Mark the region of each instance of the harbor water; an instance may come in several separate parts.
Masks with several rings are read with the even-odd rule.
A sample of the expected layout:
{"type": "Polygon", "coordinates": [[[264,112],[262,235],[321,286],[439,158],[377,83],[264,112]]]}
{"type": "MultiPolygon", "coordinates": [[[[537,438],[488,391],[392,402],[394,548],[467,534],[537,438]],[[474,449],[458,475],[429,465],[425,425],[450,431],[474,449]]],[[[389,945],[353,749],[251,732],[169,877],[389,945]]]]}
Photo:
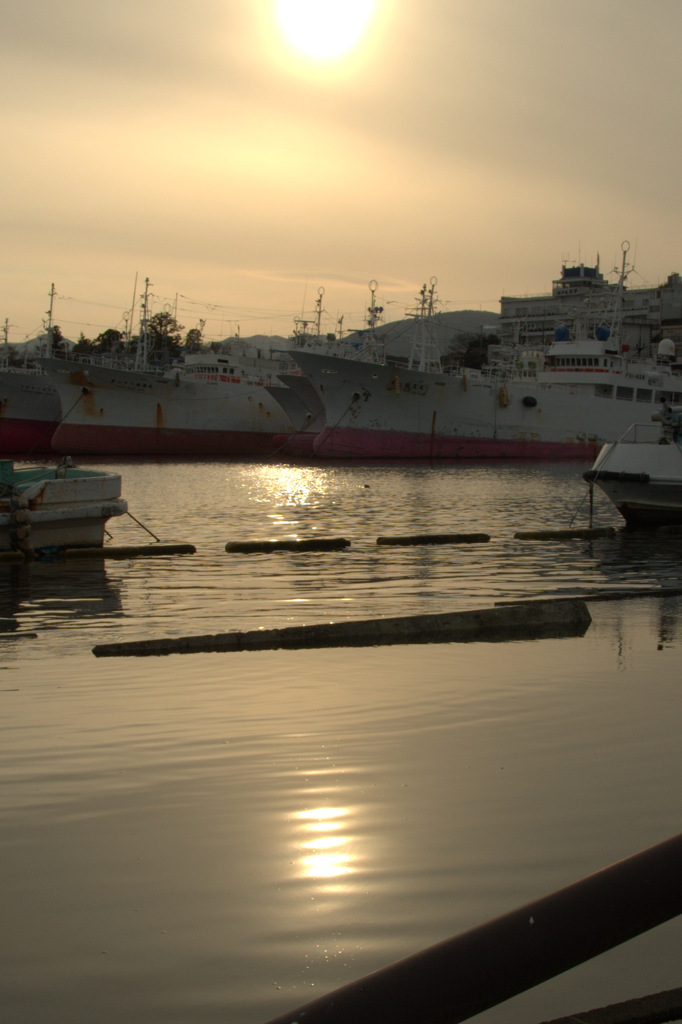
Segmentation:
{"type": "MultiPolygon", "coordinates": [[[[110,522],[111,543],[188,542],[197,553],[173,556],[0,565],[0,618],[15,620],[17,634],[0,639],[0,887],[2,898],[0,997],[3,1024],[259,1024],[418,950],[507,912],[682,831],[681,794],[682,536],[625,532],[615,509],[581,480],[586,464],[320,465],[246,462],[87,462],[121,474],[131,516],[110,522]],[[624,596],[588,603],[592,622],[583,636],[553,639],[112,658],[93,657],[96,644],[478,608],[518,599],[604,594],[624,596]],[[230,540],[345,537],[346,550],[226,553],[230,540]],[[378,546],[377,537],[472,532],[489,534],[487,543],[378,546]],[[519,540],[517,531],[583,528],[591,524],[616,530],[591,539],[519,540]]],[[[481,1024],[530,1024],[679,986],[682,921],[675,920],[475,1018],[481,1024]]]]}

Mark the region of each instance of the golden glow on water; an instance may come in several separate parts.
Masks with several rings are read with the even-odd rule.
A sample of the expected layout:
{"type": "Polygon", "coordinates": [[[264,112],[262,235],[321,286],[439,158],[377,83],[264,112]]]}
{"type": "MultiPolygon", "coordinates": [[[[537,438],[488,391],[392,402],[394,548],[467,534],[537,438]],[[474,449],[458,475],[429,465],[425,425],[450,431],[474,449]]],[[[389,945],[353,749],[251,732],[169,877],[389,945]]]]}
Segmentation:
{"type": "MultiPolygon", "coordinates": [[[[328,474],[324,470],[313,467],[282,465],[264,465],[249,467],[247,482],[250,499],[260,504],[272,504],[282,506],[286,509],[292,506],[299,508],[319,505],[325,494],[325,478],[328,474]]],[[[286,512],[279,512],[269,518],[286,519],[286,512]]]]}
{"type": "Polygon", "coordinates": [[[348,847],[351,841],[346,829],[348,810],[344,808],[332,807],[320,807],[298,812],[295,816],[296,820],[301,823],[301,830],[305,838],[301,845],[300,870],[302,876],[319,880],[340,878],[353,872],[353,858],[348,847]]]}
{"type": "MultiPolygon", "coordinates": [[[[7,917],[16,922],[1,951],[8,978],[6,1000],[26,1021],[48,1019],[54,1024],[190,1021],[217,1008],[226,1021],[269,1020],[308,999],[555,889],[680,830],[675,781],[682,773],[680,655],[682,643],[682,539],[620,533],[586,543],[526,544],[512,536],[522,526],[550,529],[573,515],[580,470],[573,467],[287,467],[247,463],[106,463],[123,474],[128,506],[164,540],[193,541],[197,554],[182,557],[10,565],[0,575],[2,614],[18,623],[17,638],[4,641],[0,680],[0,841],[7,917]],[[539,641],[217,653],[123,660],[92,658],[91,647],[102,643],[478,608],[509,599],[668,586],[667,598],[591,602],[592,624],[583,638],[539,641]],[[226,539],[288,535],[292,529],[350,538],[348,551],[301,558],[289,553],[225,557],[226,539]],[[492,534],[486,545],[376,546],[376,536],[475,530],[492,534]]],[[[509,1023],[550,1019],[624,998],[623,977],[635,977],[639,991],[663,991],[678,971],[680,929],[673,922],[581,969],[592,973],[576,998],[575,979],[531,990],[521,1008],[500,1007],[509,1023]]],[[[140,543],[140,526],[128,516],[111,524],[115,545],[140,543]]],[[[603,505],[595,526],[614,525],[617,513],[603,505]]]]}

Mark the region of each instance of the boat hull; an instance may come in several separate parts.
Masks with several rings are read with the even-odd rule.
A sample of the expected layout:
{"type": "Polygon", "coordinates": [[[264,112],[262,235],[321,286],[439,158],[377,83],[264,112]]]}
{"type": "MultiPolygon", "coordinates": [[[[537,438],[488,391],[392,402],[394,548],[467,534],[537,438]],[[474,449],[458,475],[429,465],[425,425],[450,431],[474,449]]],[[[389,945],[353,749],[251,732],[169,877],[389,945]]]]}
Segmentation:
{"type": "Polygon", "coordinates": [[[277,450],[277,435],[263,432],[208,429],[175,428],[68,423],[58,425],[52,439],[52,450],[60,454],[79,455],[93,455],[190,457],[228,457],[270,455],[277,450]]]}
{"type": "Polygon", "coordinates": [[[592,469],[584,475],[588,481],[595,484],[612,502],[630,527],[648,527],[666,525],[682,525],[682,450],[677,443],[622,442],[604,445],[592,469]]]}
{"type": "MultiPolygon", "coordinates": [[[[127,502],[123,499],[113,499],[109,501],[71,506],[64,508],[48,508],[29,511],[30,530],[28,547],[35,553],[54,548],[103,547],[106,522],[113,517],[127,513],[127,502]]],[[[14,524],[10,513],[0,513],[0,551],[8,551],[18,548],[13,536],[14,524]]]]}
{"type": "Polygon", "coordinates": [[[530,438],[490,438],[471,436],[449,436],[394,430],[367,430],[337,427],[324,429],[313,439],[313,450],[316,455],[329,458],[356,459],[528,459],[548,460],[561,459],[579,459],[587,461],[594,458],[600,446],[599,442],[580,439],[561,441],[546,441],[530,438]]]}
{"type": "Polygon", "coordinates": [[[127,512],[127,502],[120,497],[122,479],[118,474],[104,473],[62,466],[57,468],[40,467],[14,470],[11,463],[3,462],[0,466],[4,483],[3,496],[0,500],[0,551],[19,550],[36,553],[47,548],[83,547],[102,546],[106,521],[127,512]]]}
{"type": "Polygon", "coordinates": [[[632,403],[599,396],[599,383],[593,388],[542,382],[535,378],[502,380],[464,371],[454,376],[299,353],[294,354],[325,406],[326,424],[314,440],[314,453],[322,458],[364,459],[562,459],[593,460],[604,442],[622,434],[633,420],[632,403]]]}
{"type": "Polygon", "coordinates": [[[314,454],[314,442],[317,435],[324,425],[324,407],[310,381],[304,375],[288,374],[280,374],[279,379],[284,386],[268,388],[268,392],[281,407],[291,422],[295,432],[289,435],[281,435],[276,438],[277,450],[288,456],[311,458],[314,454]]]}
{"type": "Polygon", "coordinates": [[[46,454],[52,451],[51,440],[57,425],[61,408],[58,394],[46,381],[44,375],[28,372],[7,370],[0,373],[0,455],[13,455],[46,454]]]}
{"type": "Polygon", "coordinates": [[[195,457],[273,455],[277,447],[276,436],[293,432],[292,424],[264,386],[245,382],[212,383],[176,378],[164,379],[130,371],[103,371],[98,368],[77,366],[52,360],[45,362],[61,400],[63,418],[52,437],[52,449],[60,454],[91,455],[195,457]]]}

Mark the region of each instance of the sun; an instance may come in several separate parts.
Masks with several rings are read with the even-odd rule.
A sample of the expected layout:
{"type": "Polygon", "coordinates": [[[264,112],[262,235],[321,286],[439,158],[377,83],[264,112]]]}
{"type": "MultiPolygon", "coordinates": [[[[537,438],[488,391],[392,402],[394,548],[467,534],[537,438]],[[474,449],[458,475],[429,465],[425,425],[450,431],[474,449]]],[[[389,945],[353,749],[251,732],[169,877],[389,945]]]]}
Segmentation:
{"type": "Polygon", "coordinates": [[[376,0],[277,0],[278,19],[285,36],[294,48],[309,58],[319,61],[330,61],[343,56],[355,48],[362,38],[374,9],[376,0]]]}

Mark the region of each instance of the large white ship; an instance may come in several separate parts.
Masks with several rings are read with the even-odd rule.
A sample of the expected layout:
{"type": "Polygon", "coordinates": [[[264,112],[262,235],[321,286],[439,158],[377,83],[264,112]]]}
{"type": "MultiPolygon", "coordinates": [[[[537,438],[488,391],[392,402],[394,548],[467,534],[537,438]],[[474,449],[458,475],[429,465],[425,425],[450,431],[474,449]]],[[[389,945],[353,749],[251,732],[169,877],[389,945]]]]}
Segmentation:
{"type": "Polygon", "coordinates": [[[487,374],[466,370],[438,373],[346,360],[301,352],[294,355],[324,404],[326,424],[312,444],[317,456],[340,458],[594,458],[602,445],[620,436],[635,419],[649,419],[663,399],[676,404],[682,400],[682,375],[662,360],[671,347],[661,342],[658,361],[637,362],[610,348],[607,341],[587,340],[556,343],[549,349],[544,370],[524,377],[487,374]]]}
{"type": "Polygon", "coordinates": [[[574,458],[593,459],[603,444],[620,437],[633,421],[650,418],[664,401],[675,404],[682,400],[682,365],[677,363],[674,341],[665,339],[641,352],[619,341],[628,244],[623,242],[623,262],[618,286],[610,293],[608,307],[600,311],[584,306],[570,327],[558,326],[553,343],[545,350],[530,353],[513,344],[498,347],[497,358],[481,370],[460,368],[441,369],[439,353],[429,340],[428,323],[433,306],[434,278],[430,290],[422,289],[422,300],[416,315],[414,347],[406,365],[351,360],[300,351],[291,354],[310,381],[324,407],[325,425],[312,441],[315,455],[327,458],[502,458],[541,459],[574,458]]]}
{"type": "Polygon", "coordinates": [[[36,370],[5,367],[0,370],[0,454],[21,455],[25,457],[52,452],[51,440],[59,418],[60,406],[59,396],[47,376],[36,370]]]}
{"type": "Polygon", "coordinates": [[[160,376],[150,373],[104,367],[62,359],[40,360],[60,398],[61,418],[52,438],[52,450],[64,454],[198,456],[233,456],[270,455],[275,452],[281,436],[293,432],[293,427],[281,407],[270,395],[264,379],[244,374],[237,368],[193,365],[191,373],[184,373],[179,369],[160,376]]]}

